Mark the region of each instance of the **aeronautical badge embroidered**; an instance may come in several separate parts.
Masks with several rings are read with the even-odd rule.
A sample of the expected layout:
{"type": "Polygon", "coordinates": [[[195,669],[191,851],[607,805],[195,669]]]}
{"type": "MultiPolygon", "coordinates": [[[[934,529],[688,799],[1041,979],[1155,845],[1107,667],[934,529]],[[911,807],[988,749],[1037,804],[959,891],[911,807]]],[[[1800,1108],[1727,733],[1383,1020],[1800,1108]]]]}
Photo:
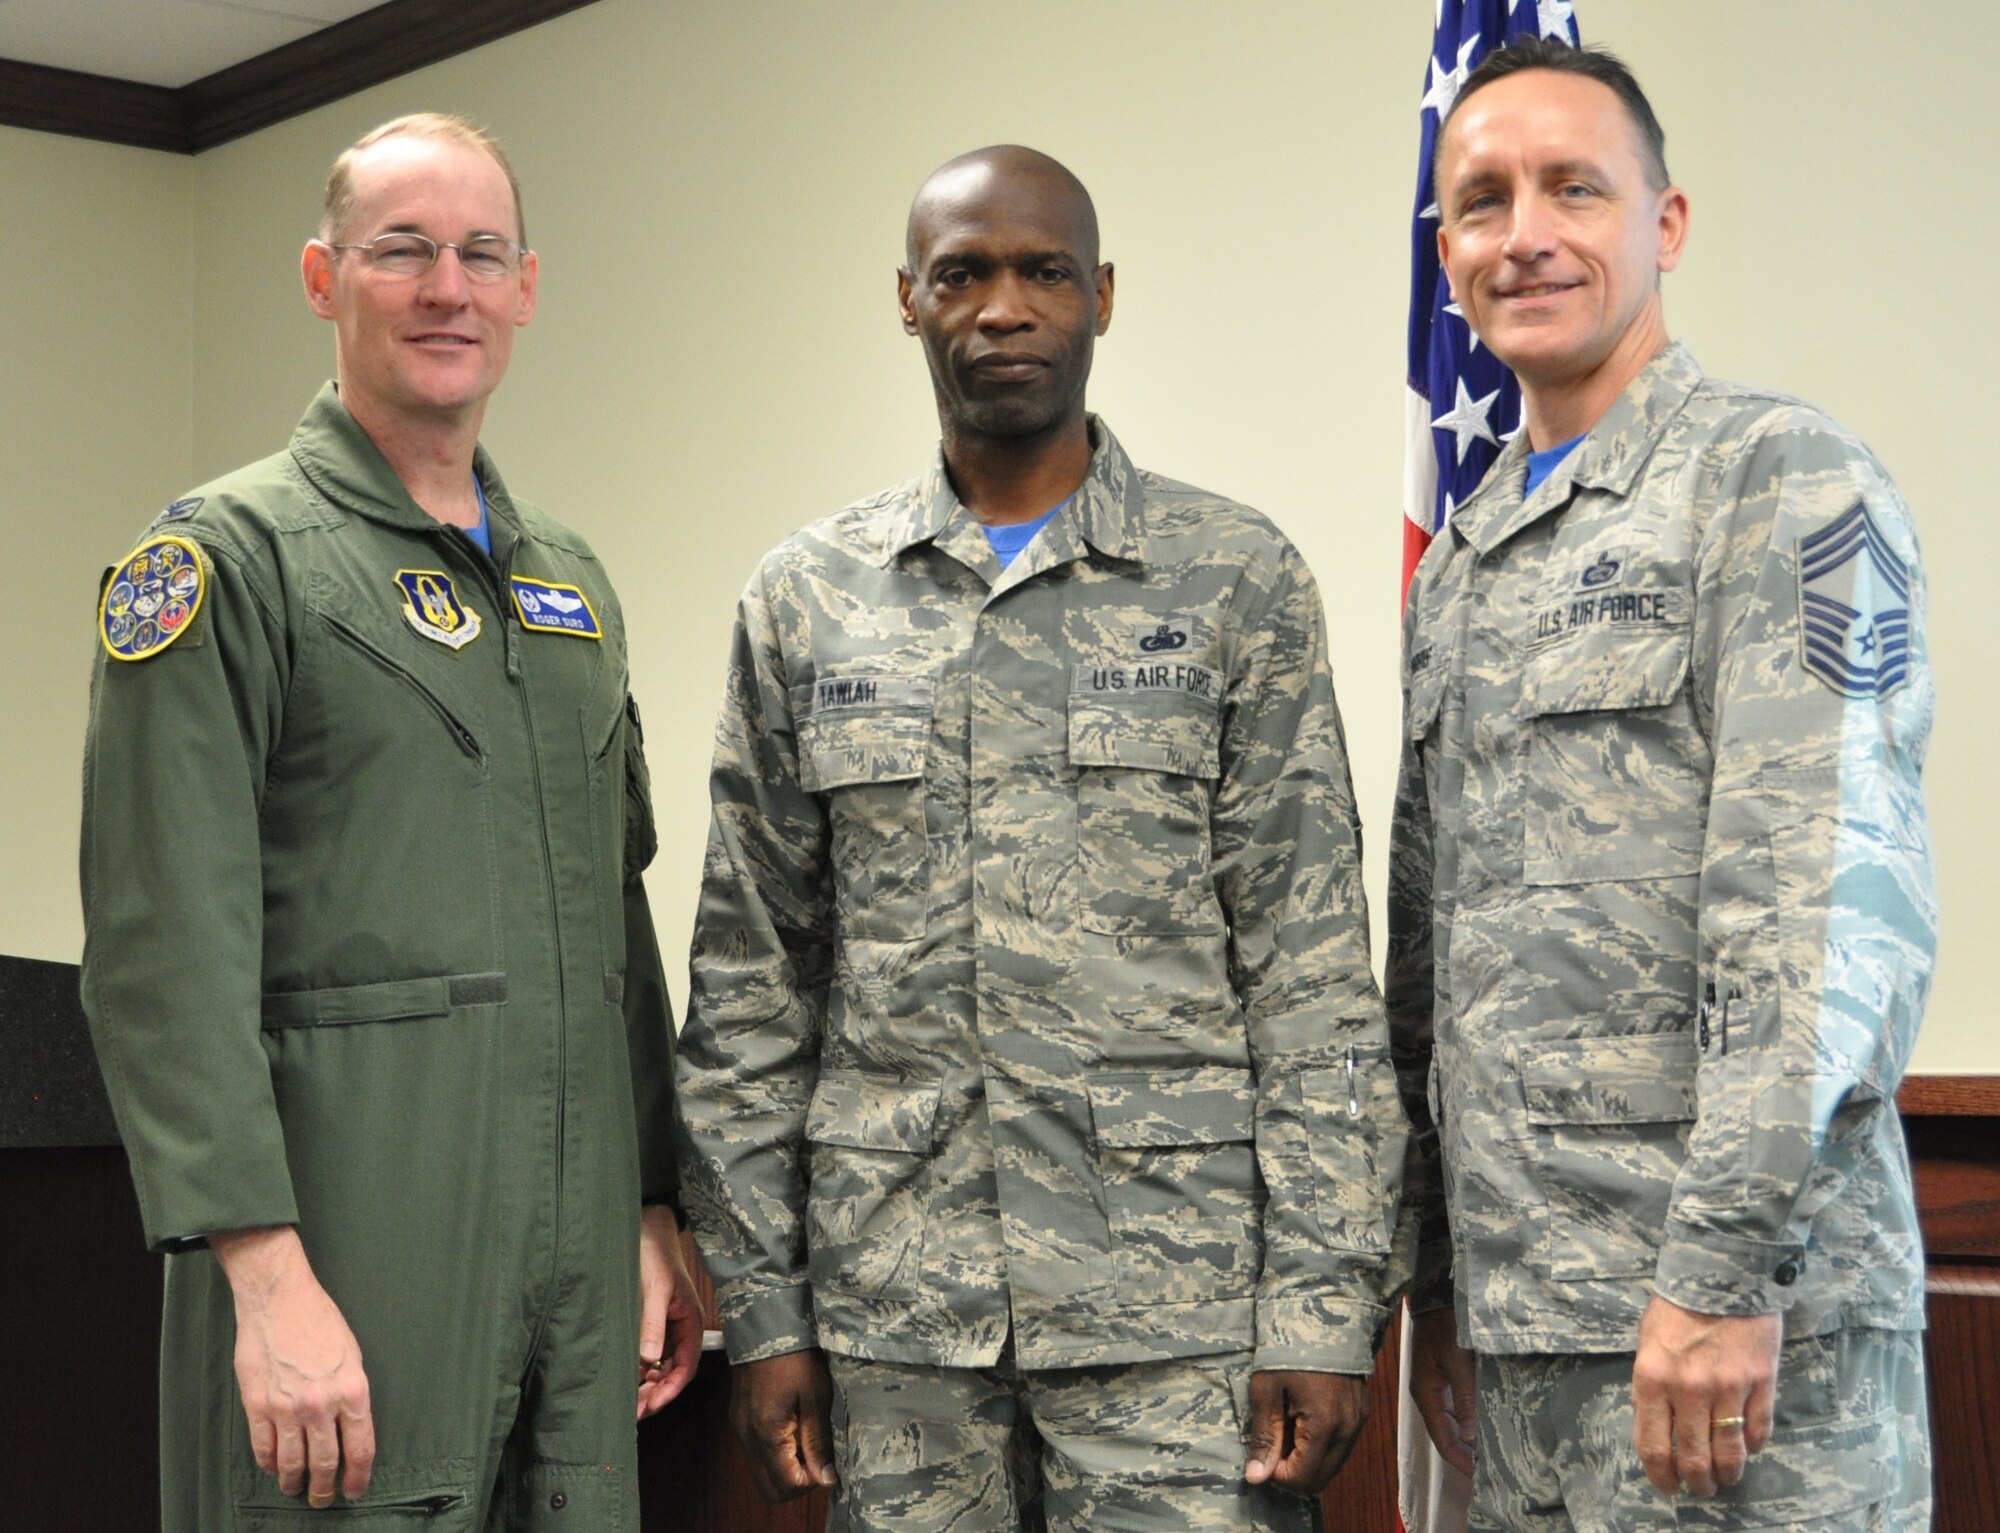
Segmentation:
{"type": "Polygon", "coordinates": [[[428,570],[399,570],[394,578],[404,594],[403,614],[412,628],[423,636],[457,651],[478,637],[482,627],[480,615],[461,601],[450,576],[443,572],[428,570]]]}
{"type": "Polygon", "coordinates": [[[190,627],[202,603],[206,582],[196,545],[181,538],[168,536],[147,539],[113,572],[100,603],[100,636],[113,660],[141,661],[162,651],[190,627]]]}
{"type": "Polygon", "coordinates": [[[1806,669],[1837,691],[1849,697],[1886,697],[1907,679],[1909,662],[1909,572],[1907,564],[1890,546],[1864,504],[1859,502],[1828,526],[1799,540],[1799,581],[1803,660],[1806,669]]]}
{"type": "Polygon", "coordinates": [[[194,496],[175,501],[162,510],[155,519],[156,524],[173,522],[188,519],[204,504],[204,497],[194,496]]]}
{"type": "Polygon", "coordinates": [[[586,594],[577,586],[521,576],[510,576],[511,592],[523,627],[535,631],[559,633],[601,641],[602,629],[586,594]]]}

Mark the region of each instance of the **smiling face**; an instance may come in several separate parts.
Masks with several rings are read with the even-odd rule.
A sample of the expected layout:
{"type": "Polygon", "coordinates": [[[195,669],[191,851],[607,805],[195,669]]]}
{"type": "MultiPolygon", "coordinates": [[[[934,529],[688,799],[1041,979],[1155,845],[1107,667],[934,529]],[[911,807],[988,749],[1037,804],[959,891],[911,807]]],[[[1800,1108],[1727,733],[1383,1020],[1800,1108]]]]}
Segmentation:
{"type": "MultiPolygon", "coordinates": [[[[493,284],[469,282],[455,252],[444,250],[426,272],[402,276],[375,268],[364,250],[333,250],[317,240],[306,247],[302,265],[308,299],[315,312],[336,324],[338,378],[343,400],[356,418],[373,427],[476,426],[510,362],[515,329],[529,322],[535,310],[536,258],[528,253],[518,271],[493,284]]],[[[373,143],[352,162],[352,213],[332,238],[342,244],[361,244],[393,232],[414,232],[438,242],[462,243],[484,234],[519,239],[518,215],[506,174],[493,158],[468,145],[424,135],[400,134],[373,143]]]]}
{"type": "Polygon", "coordinates": [[[1039,158],[1002,155],[958,161],[930,179],[911,212],[907,265],[898,273],[899,306],[905,330],[923,342],[946,438],[1042,438],[1083,427],[1085,391],[1096,337],[1107,329],[1112,310],[1113,269],[1098,263],[1095,219],[1079,186],[1039,158]]]}
{"type": "Polygon", "coordinates": [[[1519,376],[1533,417],[1538,406],[1583,410],[1585,430],[1667,342],[1657,278],[1677,264],[1687,227],[1687,198],[1676,188],[1651,186],[1632,123],[1611,88],[1583,76],[1532,68],[1494,81],[1463,101],[1449,120],[1438,162],[1439,250],[1453,293],[1474,333],[1519,376]]]}

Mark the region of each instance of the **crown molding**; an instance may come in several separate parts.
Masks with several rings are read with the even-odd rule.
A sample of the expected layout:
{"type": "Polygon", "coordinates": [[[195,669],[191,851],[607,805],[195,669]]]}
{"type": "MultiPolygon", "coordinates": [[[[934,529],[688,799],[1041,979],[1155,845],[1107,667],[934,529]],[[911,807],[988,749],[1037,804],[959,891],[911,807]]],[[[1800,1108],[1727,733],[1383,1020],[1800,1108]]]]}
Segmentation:
{"type": "Polygon", "coordinates": [[[380,83],[593,3],[589,0],[390,0],[365,12],[176,89],[0,59],[0,124],[193,155],[380,83]]]}

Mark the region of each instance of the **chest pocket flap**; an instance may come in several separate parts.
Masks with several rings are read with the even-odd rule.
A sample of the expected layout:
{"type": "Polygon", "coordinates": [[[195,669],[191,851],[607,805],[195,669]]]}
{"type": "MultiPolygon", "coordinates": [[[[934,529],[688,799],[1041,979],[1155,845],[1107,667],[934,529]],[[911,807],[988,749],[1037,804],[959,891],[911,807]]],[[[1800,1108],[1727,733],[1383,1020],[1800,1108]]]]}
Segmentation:
{"type": "Polygon", "coordinates": [[[1685,589],[1663,591],[1611,593],[1595,599],[1605,611],[1632,615],[1584,621],[1583,631],[1572,628],[1559,639],[1539,644],[1530,651],[1523,673],[1523,713],[1533,716],[1658,707],[1671,702],[1686,682],[1691,654],[1690,599],[1685,589]]]}
{"type": "Polygon", "coordinates": [[[792,706],[797,725],[800,783],[810,793],[863,784],[911,780],[922,778],[932,710],[933,678],[929,676],[853,674],[826,678],[792,689],[792,706]]]}

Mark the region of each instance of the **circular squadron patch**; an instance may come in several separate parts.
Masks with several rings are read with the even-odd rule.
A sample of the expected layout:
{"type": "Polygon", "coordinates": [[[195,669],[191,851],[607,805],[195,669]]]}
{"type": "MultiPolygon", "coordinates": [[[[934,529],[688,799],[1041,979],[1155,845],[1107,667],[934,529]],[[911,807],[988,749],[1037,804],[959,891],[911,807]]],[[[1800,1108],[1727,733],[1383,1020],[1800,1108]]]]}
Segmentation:
{"type": "Polygon", "coordinates": [[[142,661],[163,650],[191,626],[205,596],[206,582],[196,545],[177,536],[149,537],[113,571],[99,605],[100,638],[113,660],[142,661]]]}

